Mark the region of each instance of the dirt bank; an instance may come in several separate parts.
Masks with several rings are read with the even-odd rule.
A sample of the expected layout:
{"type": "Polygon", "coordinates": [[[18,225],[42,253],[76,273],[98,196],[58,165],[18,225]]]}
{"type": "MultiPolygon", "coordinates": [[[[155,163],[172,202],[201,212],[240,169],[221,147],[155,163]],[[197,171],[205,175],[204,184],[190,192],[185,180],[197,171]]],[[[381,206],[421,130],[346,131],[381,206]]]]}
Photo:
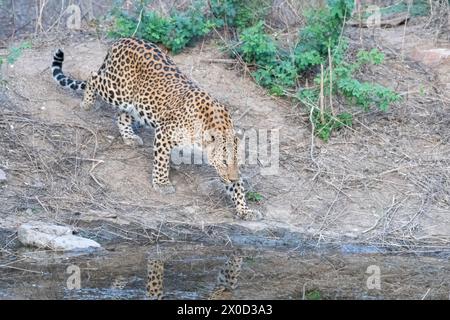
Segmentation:
{"type": "Polygon", "coordinates": [[[242,130],[259,129],[278,129],[280,136],[280,163],[277,175],[262,175],[260,166],[244,166],[243,173],[251,189],[263,195],[263,201],[253,205],[266,214],[262,222],[242,222],[234,220],[232,209],[213,170],[206,166],[184,165],[172,169],[171,178],[177,189],[177,194],[164,197],[153,191],[149,183],[152,159],[152,130],[139,130],[144,139],[143,149],[123,146],[114,123],[114,111],[98,101],[96,110],[88,112],[79,109],[80,97],[57,87],[50,76],[49,63],[52,51],[57,47],[64,47],[66,54],[65,71],[82,80],[100,65],[106,50],[106,43],[88,37],[36,41],[32,49],[26,51],[14,65],[6,68],[7,89],[3,90],[1,124],[6,133],[2,140],[1,162],[9,177],[7,184],[3,186],[1,227],[13,229],[30,218],[73,223],[85,217],[104,219],[126,223],[132,221],[152,228],[164,222],[197,224],[238,223],[252,229],[283,227],[306,234],[319,241],[357,240],[383,245],[430,248],[447,248],[449,241],[449,184],[448,101],[436,99],[438,86],[420,66],[391,55],[383,66],[367,70],[366,77],[392,84],[407,98],[386,113],[374,112],[358,116],[353,130],[339,133],[327,145],[316,139],[312,141],[307,119],[298,106],[291,107],[284,101],[271,98],[247,76],[227,65],[208,61],[222,56],[213,40],[200,44],[173,58],[182,70],[222,101],[230,105],[237,127],[242,130]],[[425,88],[420,93],[415,89],[419,84],[425,88]],[[383,79],[382,74],[389,75],[390,79],[383,79]]]}

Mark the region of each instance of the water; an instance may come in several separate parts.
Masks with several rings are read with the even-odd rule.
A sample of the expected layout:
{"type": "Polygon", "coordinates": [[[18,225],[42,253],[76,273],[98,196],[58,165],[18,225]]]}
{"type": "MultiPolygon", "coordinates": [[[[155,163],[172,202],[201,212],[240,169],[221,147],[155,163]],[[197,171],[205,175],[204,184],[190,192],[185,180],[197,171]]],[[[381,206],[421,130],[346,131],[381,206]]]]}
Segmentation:
{"type": "Polygon", "coordinates": [[[146,290],[147,278],[147,263],[149,259],[162,259],[164,263],[164,293],[166,299],[207,299],[216,286],[218,273],[230,256],[236,254],[243,257],[242,269],[236,289],[231,291],[231,299],[420,299],[426,294],[427,299],[448,299],[450,291],[450,267],[447,258],[435,254],[421,255],[390,253],[386,249],[360,244],[329,245],[319,246],[285,230],[252,233],[236,226],[225,229],[221,227],[216,229],[227,233],[228,239],[217,233],[210,237],[190,226],[181,226],[177,229],[172,226],[163,232],[168,237],[154,244],[147,238],[137,236],[130,241],[108,233],[107,226],[86,229],[82,234],[101,242],[104,248],[100,250],[75,252],[65,254],[27,248],[13,242],[5,248],[0,257],[0,299],[148,299],[146,290]],[[379,270],[381,288],[371,288],[369,277],[376,275],[372,270],[379,270]],[[78,286],[73,280],[73,276],[79,276],[78,286]],[[78,274],[72,270],[80,270],[78,274]]]}

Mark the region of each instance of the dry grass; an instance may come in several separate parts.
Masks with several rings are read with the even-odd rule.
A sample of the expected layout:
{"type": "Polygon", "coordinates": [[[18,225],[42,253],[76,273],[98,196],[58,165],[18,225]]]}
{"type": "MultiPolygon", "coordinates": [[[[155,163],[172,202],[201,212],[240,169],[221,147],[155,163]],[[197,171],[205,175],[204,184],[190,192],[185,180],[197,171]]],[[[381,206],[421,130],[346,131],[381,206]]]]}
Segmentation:
{"type": "MultiPolygon", "coordinates": [[[[362,79],[385,83],[400,92],[405,99],[386,113],[375,111],[365,113],[358,109],[350,109],[355,117],[355,126],[339,133],[326,145],[313,136],[309,123],[308,114],[282,100],[275,100],[276,104],[269,112],[280,114],[284,121],[276,124],[286,126],[291,139],[282,141],[280,148],[281,165],[289,174],[278,178],[255,177],[254,184],[271,205],[281,199],[294,218],[282,222],[297,228],[300,223],[309,238],[318,242],[362,242],[406,252],[444,251],[450,248],[450,237],[442,224],[450,207],[450,181],[448,119],[450,99],[430,69],[404,58],[398,47],[392,47],[383,41],[382,35],[350,28],[351,45],[356,49],[362,45],[368,48],[378,47],[388,54],[385,65],[367,69],[359,75],[362,79]],[[351,233],[351,227],[359,230],[351,233]]],[[[104,174],[97,174],[105,165],[104,155],[112,156],[122,146],[108,139],[113,127],[104,127],[105,122],[67,121],[46,121],[33,114],[29,109],[47,99],[24,95],[13,85],[2,92],[0,108],[0,165],[14,176],[0,195],[0,213],[11,218],[29,210],[28,217],[80,225],[79,215],[88,212],[106,213],[109,224],[122,219],[140,226],[136,232],[152,241],[156,239],[174,241],[174,236],[161,237],[162,229],[157,227],[152,234],[146,234],[150,226],[135,216],[164,211],[177,212],[177,218],[161,217],[160,226],[170,223],[183,224],[194,219],[182,211],[182,205],[154,197],[149,201],[133,201],[112,196],[104,174]]],[[[222,216],[224,203],[216,192],[205,199],[192,198],[194,193],[181,195],[207,212],[222,216]]],[[[257,118],[249,107],[237,117],[237,122],[249,126],[272,125],[270,117],[257,118]]],[[[331,97],[336,112],[350,107],[337,97],[331,97]]],[[[250,73],[241,60],[237,65],[230,65],[247,77],[250,73]]],[[[113,231],[128,241],[127,227],[113,231]]],[[[275,214],[266,221],[268,227],[279,222],[275,214]]],[[[183,172],[183,180],[195,183],[195,177],[183,172]]],[[[147,152],[130,152],[130,157],[148,156],[147,152]]],[[[200,51],[193,54],[204,60],[202,43],[200,51]]],[[[226,96],[226,87],[217,94],[226,96]]],[[[126,163],[129,157],[117,160],[126,163]]],[[[43,42],[53,36],[48,33],[43,42]]]]}

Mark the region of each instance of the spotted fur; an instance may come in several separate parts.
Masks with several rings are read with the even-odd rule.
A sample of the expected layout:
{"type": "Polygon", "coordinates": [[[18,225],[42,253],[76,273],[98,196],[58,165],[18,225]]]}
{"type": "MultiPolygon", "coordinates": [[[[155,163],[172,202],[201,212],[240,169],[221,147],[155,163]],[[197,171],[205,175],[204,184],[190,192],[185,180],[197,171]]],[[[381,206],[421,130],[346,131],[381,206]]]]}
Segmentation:
{"type": "Polygon", "coordinates": [[[232,255],[227,261],[224,266],[219,272],[215,288],[212,292],[209,297],[210,300],[228,300],[232,298],[232,293],[235,288],[236,290],[238,280],[240,275],[242,266],[243,258],[237,255],[232,255]]]}
{"type": "Polygon", "coordinates": [[[164,266],[164,262],[160,260],[149,260],[147,266],[147,284],[146,288],[148,297],[151,299],[155,299],[159,300],[163,299],[163,286],[164,266]]]}
{"type": "MultiPolygon", "coordinates": [[[[230,300],[233,296],[233,292],[236,288],[241,271],[243,259],[241,256],[235,254],[230,257],[229,258],[219,272],[215,286],[212,292],[206,297],[210,300],[230,300]]],[[[164,273],[164,261],[159,259],[149,259],[147,262],[147,283],[146,287],[147,295],[150,299],[159,300],[164,299],[164,289],[163,285],[164,273]]]]}
{"type": "Polygon", "coordinates": [[[137,39],[125,38],[113,43],[98,71],[92,73],[87,81],[74,80],[64,75],[62,68],[64,54],[60,49],[54,54],[52,66],[53,77],[61,86],[76,90],[84,90],[84,97],[81,105],[86,110],[91,108],[97,95],[118,109],[118,127],[125,144],[132,145],[142,145],[142,140],[133,130],[134,122],[155,127],[153,172],[152,177],[153,187],[164,194],[176,192],[169,179],[170,154],[173,147],[187,145],[196,145],[205,150],[210,164],[214,166],[220,178],[224,182],[234,204],[239,218],[247,220],[259,219],[261,214],[247,208],[243,185],[240,179],[237,155],[238,138],[235,134],[231,117],[226,107],[200,88],[178,69],[170,57],[154,44],[137,39]]]}

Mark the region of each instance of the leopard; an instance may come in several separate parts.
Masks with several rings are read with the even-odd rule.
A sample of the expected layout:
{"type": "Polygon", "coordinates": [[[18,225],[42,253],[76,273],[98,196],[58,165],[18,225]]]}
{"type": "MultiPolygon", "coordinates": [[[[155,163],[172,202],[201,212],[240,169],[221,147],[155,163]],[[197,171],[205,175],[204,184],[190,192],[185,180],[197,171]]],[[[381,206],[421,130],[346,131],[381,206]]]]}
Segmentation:
{"type": "MultiPolygon", "coordinates": [[[[219,271],[214,288],[205,299],[212,300],[232,300],[234,291],[237,287],[238,282],[242,267],[243,257],[237,254],[232,254],[219,271]]],[[[147,264],[147,282],[146,287],[147,297],[152,300],[161,300],[165,299],[163,282],[164,274],[164,266],[165,262],[164,259],[148,259],[147,264]]]]}
{"type": "Polygon", "coordinates": [[[223,184],[235,208],[235,217],[244,220],[260,220],[264,217],[259,211],[250,209],[247,204],[243,180],[239,170],[238,153],[239,138],[236,133],[228,106],[216,99],[180,70],[168,53],[160,49],[156,44],[137,38],[121,38],[111,44],[98,71],[91,72],[87,80],[78,80],[66,75],[62,70],[64,59],[64,51],[60,48],[54,53],[51,67],[53,79],[62,87],[83,93],[81,104],[82,109],[91,110],[97,96],[117,110],[117,125],[124,144],[137,147],[143,145],[143,141],[133,128],[137,126],[150,127],[154,129],[153,150],[153,163],[151,183],[154,189],[162,195],[174,194],[176,190],[169,178],[171,152],[175,147],[190,146],[199,147],[206,155],[207,162],[214,168],[223,184]]]}
{"type": "Polygon", "coordinates": [[[237,288],[238,280],[241,272],[243,259],[242,255],[233,254],[226,262],[224,266],[220,270],[217,279],[215,287],[208,297],[208,300],[228,300],[232,299],[233,295],[233,291],[237,288]]]}

